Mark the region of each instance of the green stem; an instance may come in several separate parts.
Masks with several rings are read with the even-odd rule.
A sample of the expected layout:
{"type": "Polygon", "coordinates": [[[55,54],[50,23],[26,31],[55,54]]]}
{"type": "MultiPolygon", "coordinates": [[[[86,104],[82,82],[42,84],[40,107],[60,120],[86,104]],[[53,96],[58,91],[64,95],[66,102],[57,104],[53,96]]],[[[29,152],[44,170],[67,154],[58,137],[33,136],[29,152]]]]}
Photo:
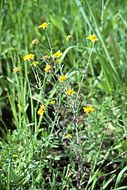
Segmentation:
{"type": "Polygon", "coordinates": [[[46,36],[49,44],[51,55],[52,53],[52,48],[51,44],[47,30],[46,31],[46,36]]]}
{"type": "MultiPolygon", "coordinates": [[[[90,66],[91,60],[90,62],[93,50],[93,47],[95,46],[92,46],[88,60],[87,64],[83,73],[83,74],[79,87],[77,94],[78,95],[79,95],[82,85],[83,81],[84,81],[85,75],[88,69],[89,64],[90,66]]],[[[93,70],[93,68],[90,69],[93,70]]],[[[77,96],[77,97],[78,97],[79,96],[77,96]]]]}

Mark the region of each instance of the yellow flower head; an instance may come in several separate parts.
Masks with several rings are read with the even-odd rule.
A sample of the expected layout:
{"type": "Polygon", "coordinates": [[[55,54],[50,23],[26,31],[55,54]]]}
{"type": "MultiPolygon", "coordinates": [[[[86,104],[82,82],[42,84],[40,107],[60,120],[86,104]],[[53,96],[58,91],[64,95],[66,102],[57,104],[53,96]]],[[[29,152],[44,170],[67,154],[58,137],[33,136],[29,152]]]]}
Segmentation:
{"type": "Polygon", "coordinates": [[[73,38],[73,36],[71,35],[67,35],[66,38],[67,41],[71,41],[73,38]]]}
{"type": "Polygon", "coordinates": [[[50,65],[46,65],[46,67],[44,69],[46,73],[52,72],[51,71],[51,66],[50,65]]]}
{"type": "Polygon", "coordinates": [[[22,68],[20,67],[14,67],[13,70],[14,73],[16,73],[20,71],[21,71],[22,68]]]}
{"type": "Polygon", "coordinates": [[[84,112],[89,113],[94,111],[94,109],[92,105],[87,105],[89,106],[83,107],[84,112]]]}
{"type": "Polygon", "coordinates": [[[98,39],[96,35],[94,33],[93,35],[89,35],[89,36],[85,38],[87,39],[94,43],[94,42],[98,41],[98,39]]]}
{"type": "Polygon", "coordinates": [[[52,105],[56,103],[56,101],[52,100],[54,101],[50,101],[51,106],[52,105]]]}
{"type": "Polygon", "coordinates": [[[71,139],[72,137],[72,135],[71,134],[67,134],[66,137],[67,139],[71,139]]]}
{"type": "Polygon", "coordinates": [[[51,56],[55,57],[53,58],[60,58],[62,56],[62,52],[59,50],[51,56]]]}
{"type": "Polygon", "coordinates": [[[67,95],[71,96],[76,92],[72,89],[68,89],[66,92],[67,95]]]}
{"type": "Polygon", "coordinates": [[[33,54],[30,54],[26,55],[23,57],[24,61],[28,61],[33,60],[35,55],[33,54]]]}
{"type": "Polygon", "coordinates": [[[45,106],[42,104],[39,109],[37,113],[39,114],[37,115],[43,116],[43,115],[45,111],[45,106]]]}
{"type": "Polygon", "coordinates": [[[34,45],[37,45],[39,42],[39,40],[35,39],[31,41],[33,42],[30,44],[34,45]]]}
{"type": "Polygon", "coordinates": [[[46,29],[47,28],[49,24],[45,22],[41,24],[41,26],[40,24],[38,28],[41,29],[39,28],[46,29]]]}
{"type": "Polygon", "coordinates": [[[30,64],[33,64],[31,65],[35,67],[38,63],[38,61],[34,61],[30,64]]]}
{"type": "Polygon", "coordinates": [[[59,78],[59,82],[62,82],[68,79],[67,75],[61,75],[59,78]]]}

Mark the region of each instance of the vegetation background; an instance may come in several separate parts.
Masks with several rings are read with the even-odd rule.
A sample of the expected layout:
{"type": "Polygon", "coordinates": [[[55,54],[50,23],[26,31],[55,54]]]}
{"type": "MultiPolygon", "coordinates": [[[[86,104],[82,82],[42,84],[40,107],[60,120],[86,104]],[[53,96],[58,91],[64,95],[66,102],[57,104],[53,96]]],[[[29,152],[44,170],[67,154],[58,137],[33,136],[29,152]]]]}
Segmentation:
{"type": "Polygon", "coordinates": [[[44,190],[50,189],[71,190],[79,189],[86,190],[118,190],[127,189],[127,138],[127,76],[126,53],[127,42],[126,38],[127,26],[127,0],[70,0],[45,0],[1,0],[0,5],[0,104],[0,181],[0,189],[15,190],[44,190]],[[55,52],[60,49],[63,53],[61,59],[61,63],[52,76],[44,72],[45,64],[41,59],[45,54],[51,56],[52,52],[55,52]],[[24,62],[23,56],[29,53],[34,53],[39,64],[35,69],[28,63],[24,62]],[[57,76],[67,73],[69,79],[62,84],[57,84],[57,76]],[[42,118],[37,113],[39,105],[44,103],[46,106],[46,112],[42,118]],[[65,95],[65,89],[72,87],[75,91],[75,95],[70,97],[65,95]],[[90,104],[94,107],[94,111],[90,113],[84,113],[83,107],[90,104]],[[85,38],[91,34],[95,34],[98,39],[94,44],[85,38]],[[38,30],[38,26],[44,21],[50,24],[45,30],[38,30]],[[33,39],[38,39],[40,43],[36,46],[31,45],[33,39]],[[16,67],[22,68],[21,72],[14,73],[12,69],[16,67]],[[72,35],[72,41],[67,41],[66,39],[68,35],[72,35]],[[57,102],[53,105],[48,105],[52,99],[57,102]],[[67,134],[71,134],[70,138],[67,134]]]}

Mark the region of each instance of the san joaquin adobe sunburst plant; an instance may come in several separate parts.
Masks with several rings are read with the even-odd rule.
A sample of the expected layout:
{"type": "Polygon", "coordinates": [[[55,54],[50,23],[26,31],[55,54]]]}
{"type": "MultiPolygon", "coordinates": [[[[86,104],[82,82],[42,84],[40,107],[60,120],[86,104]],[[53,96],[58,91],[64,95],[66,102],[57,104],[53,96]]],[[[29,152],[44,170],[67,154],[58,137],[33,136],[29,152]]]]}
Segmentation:
{"type": "Polygon", "coordinates": [[[72,1],[36,1],[1,1],[1,19],[0,23],[1,41],[0,89],[1,99],[0,107],[1,111],[0,120],[0,190],[11,189],[48,190],[75,190],[79,189],[84,190],[106,190],[110,189],[114,190],[127,189],[126,174],[127,170],[126,163],[126,138],[127,134],[126,127],[126,73],[127,69],[125,64],[126,8],[127,3],[123,1],[116,4],[114,1],[82,1],[78,0],[72,1]]]}

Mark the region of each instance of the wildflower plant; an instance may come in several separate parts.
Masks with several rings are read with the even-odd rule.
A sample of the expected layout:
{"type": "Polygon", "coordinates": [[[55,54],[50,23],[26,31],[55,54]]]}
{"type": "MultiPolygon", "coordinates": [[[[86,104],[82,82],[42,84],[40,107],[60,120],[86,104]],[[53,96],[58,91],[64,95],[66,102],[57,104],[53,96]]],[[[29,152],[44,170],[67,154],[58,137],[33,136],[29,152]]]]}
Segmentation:
{"type": "MultiPolygon", "coordinates": [[[[22,56],[23,66],[22,70],[25,70],[25,80],[26,89],[29,89],[28,92],[31,98],[30,107],[28,104],[24,108],[24,103],[21,102],[22,98],[24,102],[27,98],[24,95],[19,98],[18,110],[19,114],[19,118],[16,118],[16,112],[15,115],[16,121],[20,120],[20,128],[22,133],[28,133],[23,136],[27,139],[27,144],[31,147],[25,149],[29,158],[28,164],[30,168],[29,172],[33,172],[35,165],[37,166],[35,177],[42,170],[46,167],[49,173],[49,167],[53,167],[55,160],[60,161],[61,157],[58,153],[54,154],[54,149],[58,148],[62,146],[67,150],[65,154],[66,157],[70,152],[73,160],[74,156],[78,167],[76,173],[78,186],[81,182],[82,171],[80,171],[81,167],[81,163],[83,162],[80,149],[84,149],[84,145],[81,141],[81,134],[80,130],[83,126],[83,123],[78,122],[82,112],[81,108],[85,110],[86,113],[89,113],[93,111],[90,107],[86,110],[83,100],[80,100],[80,94],[85,75],[89,67],[93,48],[90,53],[87,65],[85,65],[84,69],[85,71],[82,77],[80,84],[76,89],[74,85],[75,81],[75,75],[76,71],[71,70],[65,71],[66,60],[66,56],[69,50],[75,47],[71,46],[64,50],[60,47],[55,52],[55,46],[53,49],[50,37],[48,34],[49,24],[45,22],[38,27],[38,31],[44,36],[48,45],[48,49],[43,48],[43,51],[40,50],[41,44],[41,39],[35,38],[32,42],[32,53],[29,53],[22,56]],[[31,111],[31,117],[28,119],[27,112],[28,106],[31,111]],[[60,138],[58,134],[61,129],[62,136],[60,138]],[[37,156],[41,158],[41,162],[38,162],[37,156]],[[30,144],[29,137],[34,145],[30,144]],[[30,153],[29,148],[33,150],[32,154],[30,153]],[[29,131],[27,127],[30,125],[31,127],[29,131]],[[50,166],[47,163],[51,160],[50,166]],[[22,124],[25,127],[21,128],[22,124]],[[34,146],[37,145],[37,148],[34,146]]],[[[12,152],[11,154],[13,162],[15,161],[14,167],[20,163],[18,162],[24,162],[21,157],[19,161],[18,158],[13,156],[18,148],[16,148],[13,154],[12,152]]],[[[19,67],[15,67],[13,70],[16,74],[20,71],[19,67]]],[[[25,166],[23,165],[19,170],[19,177],[22,172],[25,166]]],[[[67,36],[68,41],[72,41],[72,35],[67,36]]],[[[23,173],[23,175],[27,175],[26,169],[23,173]]],[[[40,184],[41,182],[41,177],[38,176],[40,184]]],[[[23,84],[23,79],[21,79],[21,84],[23,84]]],[[[26,158],[24,151],[22,153],[26,158]]],[[[86,117],[84,112],[83,118],[86,117]]],[[[28,181],[24,184],[27,186],[28,181]]],[[[18,131],[15,135],[19,135],[18,131]]],[[[17,83],[19,78],[16,78],[17,83]]],[[[27,164],[27,160],[24,164],[27,164]]],[[[4,164],[4,170],[6,167],[4,164]]],[[[85,119],[82,120],[84,123],[85,119]]],[[[23,146],[20,147],[22,150],[23,146]]]]}
{"type": "MultiPolygon", "coordinates": [[[[71,156],[76,158],[76,163],[78,163],[78,167],[76,175],[78,183],[80,183],[82,173],[80,171],[82,160],[81,151],[78,150],[77,147],[84,148],[84,146],[81,142],[80,130],[84,124],[79,122],[79,118],[81,114],[81,105],[87,114],[88,113],[93,112],[92,107],[87,109],[82,106],[85,106],[83,101],[80,101],[80,94],[83,82],[90,63],[92,53],[92,49],[89,56],[88,62],[84,69],[86,70],[83,75],[79,86],[75,89],[74,85],[75,79],[74,74],[75,76],[76,71],[65,71],[66,55],[70,49],[74,47],[69,47],[65,50],[53,50],[51,42],[50,37],[48,34],[48,24],[45,22],[38,27],[38,30],[41,34],[46,36],[48,47],[48,52],[44,47],[43,52],[38,51],[38,49],[41,45],[41,40],[36,38],[31,43],[33,48],[32,51],[34,53],[27,54],[23,56],[24,66],[29,68],[30,77],[26,74],[27,81],[29,81],[29,91],[31,98],[31,116],[32,120],[31,122],[32,128],[33,138],[37,140],[38,135],[43,144],[43,155],[45,151],[45,158],[41,160],[48,160],[52,157],[52,164],[55,160],[60,160],[60,155],[54,156],[52,149],[61,146],[65,142],[64,148],[66,149],[67,146],[69,146],[69,151],[67,151],[67,155],[69,152],[73,155],[71,156]],[[60,139],[57,134],[65,121],[64,127],[61,130],[62,135],[60,139]],[[50,142],[50,139],[55,142],[53,143],[50,142]],[[65,109],[64,114],[62,109],[65,109]],[[43,31],[39,30],[42,29],[43,31]]],[[[67,36],[68,41],[72,41],[72,35],[67,36]]],[[[43,167],[41,164],[41,170],[44,166],[48,169],[48,165],[43,164],[43,167]]],[[[19,111],[23,110],[22,109],[19,104],[19,111]]],[[[39,153],[40,149],[38,149],[38,154],[42,154],[41,152],[39,153]]],[[[36,161],[36,157],[33,153],[33,155],[36,161]]],[[[15,72],[19,72],[18,68],[15,72]]],[[[60,46],[59,49],[63,49],[60,46]]],[[[85,112],[83,116],[85,118],[85,112]]],[[[85,121],[84,119],[81,121],[85,121]]]]}

